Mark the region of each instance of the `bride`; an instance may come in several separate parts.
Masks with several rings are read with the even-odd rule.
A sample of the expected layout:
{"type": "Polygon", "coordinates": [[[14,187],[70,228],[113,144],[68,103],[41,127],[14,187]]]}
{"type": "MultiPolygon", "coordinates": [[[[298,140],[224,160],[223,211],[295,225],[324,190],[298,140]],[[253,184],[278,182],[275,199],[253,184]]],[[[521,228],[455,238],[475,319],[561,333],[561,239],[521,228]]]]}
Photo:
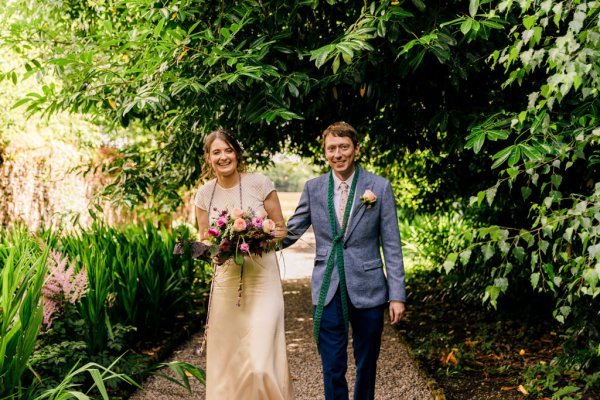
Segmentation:
{"type": "MultiPolygon", "coordinates": [[[[284,325],[284,307],[281,281],[275,251],[258,256],[245,256],[242,267],[231,260],[216,260],[207,326],[206,400],[293,400],[293,391],[287,358],[284,325]],[[238,289],[241,283],[243,290],[238,305],[238,289]]],[[[199,188],[194,200],[201,241],[207,238],[207,230],[211,222],[218,216],[220,211],[236,207],[243,210],[250,208],[256,213],[265,213],[276,223],[275,240],[281,240],[287,235],[280,204],[274,185],[266,176],[254,173],[245,173],[240,143],[226,130],[220,129],[210,133],[204,140],[204,161],[208,169],[206,175],[213,178],[199,188]]]]}

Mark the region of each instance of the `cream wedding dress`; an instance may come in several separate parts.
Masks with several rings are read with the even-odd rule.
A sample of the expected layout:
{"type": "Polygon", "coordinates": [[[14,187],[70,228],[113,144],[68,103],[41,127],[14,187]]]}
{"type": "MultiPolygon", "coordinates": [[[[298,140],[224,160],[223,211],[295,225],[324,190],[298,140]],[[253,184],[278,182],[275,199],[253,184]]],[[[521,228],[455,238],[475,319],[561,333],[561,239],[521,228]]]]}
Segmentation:
{"type": "MultiPolygon", "coordinates": [[[[237,306],[241,267],[230,260],[216,268],[211,298],[207,333],[206,362],[206,400],[287,400],[294,399],[287,358],[284,325],[284,308],[282,286],[275,251],[261,256],[245,257],[243,268],[243,288],[239,306],[237,306]]],[[[220,210],[232,207],[251,208],[255,211],[264,210],[263,201],[275,189],[273,183],[265,176],[258,174],[241,174],[241,185],[226,189],[219,186],[215,180],[211,180],[199,189],[194,201],[196,206],[208,212],[211,220],[217,216],[220,210]]]]}

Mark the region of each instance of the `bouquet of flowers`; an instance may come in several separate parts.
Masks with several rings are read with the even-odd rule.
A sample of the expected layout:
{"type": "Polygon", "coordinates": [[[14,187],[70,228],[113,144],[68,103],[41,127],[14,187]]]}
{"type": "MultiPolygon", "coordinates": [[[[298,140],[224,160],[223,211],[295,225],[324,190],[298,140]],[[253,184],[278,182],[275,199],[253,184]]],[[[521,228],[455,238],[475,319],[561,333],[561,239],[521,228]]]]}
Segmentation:
{"type": "Polygon", "coordinates": [[[275,224],[273,220],[269,219],[265,213],[256,213],[250,209],[244,211],[238,208],[233,208],[220,211],[217,218],[212,221],[207,232],[208,236],[208,241],[212,244],[210,252],[212,256],[215,256],[224,261],[232,257],[237,265],[243,265],[243,257],[246,255],[255,255],[260,256],[264,253],[274,249],[274,242],[271,241],[274,237],[275,224]]]}

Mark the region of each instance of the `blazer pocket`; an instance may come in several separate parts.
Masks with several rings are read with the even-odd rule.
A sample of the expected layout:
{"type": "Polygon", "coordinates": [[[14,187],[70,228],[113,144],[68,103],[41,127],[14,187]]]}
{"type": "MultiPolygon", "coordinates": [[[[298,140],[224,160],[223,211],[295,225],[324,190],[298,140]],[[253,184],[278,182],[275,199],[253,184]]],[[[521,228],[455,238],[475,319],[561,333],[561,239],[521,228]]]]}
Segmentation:
{"type": "Polygon", "coordinates": [[[363,267],[364,271],[367,271],[382,268],[383,264],[382,264],[381,260],[372,260],[374,261],[370,261],[363,263],[363,267]]]}
{"type": "Polygon", "coordinates": [[[329,251],[327,250],[319,250],[315,255],[315,262],[318,261],[324,261],[326,260],[329,253],[329,251]]]}

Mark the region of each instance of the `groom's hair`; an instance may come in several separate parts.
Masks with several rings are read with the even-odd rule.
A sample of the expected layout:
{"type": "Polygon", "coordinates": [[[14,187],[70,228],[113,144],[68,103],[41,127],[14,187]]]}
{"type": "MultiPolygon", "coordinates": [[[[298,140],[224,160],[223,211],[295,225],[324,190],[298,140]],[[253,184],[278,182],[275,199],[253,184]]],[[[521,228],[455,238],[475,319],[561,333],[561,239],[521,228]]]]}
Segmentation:
{"type": "Polygon", "coordinates": [[[339,121],[334,123],[330,125],[323,131],[322,136],[323,145],[325,144],[325,140],[328,135],[332,135],[338,137],[349,137],[352,141],[355,147],[358,145],[358,136],[356,130],[348,123],[343,121],[339,121]]]}

